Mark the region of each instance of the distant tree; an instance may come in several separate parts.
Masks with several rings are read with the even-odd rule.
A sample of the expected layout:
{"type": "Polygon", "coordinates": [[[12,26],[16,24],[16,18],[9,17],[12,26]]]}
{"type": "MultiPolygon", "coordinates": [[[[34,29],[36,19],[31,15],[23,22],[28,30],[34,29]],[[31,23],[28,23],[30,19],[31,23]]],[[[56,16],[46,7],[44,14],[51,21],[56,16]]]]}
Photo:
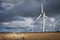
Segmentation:
{"type": "Polygon", "coordinates": [[[60,32],[60,31],[56,31],[56,32],[60,32]]]}

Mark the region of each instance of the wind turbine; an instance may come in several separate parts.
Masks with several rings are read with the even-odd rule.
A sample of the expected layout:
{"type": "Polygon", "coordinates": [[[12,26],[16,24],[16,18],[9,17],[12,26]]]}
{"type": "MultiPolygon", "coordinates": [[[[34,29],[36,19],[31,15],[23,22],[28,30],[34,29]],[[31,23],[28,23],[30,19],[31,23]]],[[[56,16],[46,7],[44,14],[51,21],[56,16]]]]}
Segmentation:
{"type": "Polygon", "coordinates": [[[53,18],[50,18],[52,26],[52,31],[54,31],[55,22],[55,18],[51,17],[53,18]]]}
{"type": "Polygon", "coordinates": [[[39,20],[40,17],[42,17],[42,31],[44,34],[45,30],[45,17],[49,18],[45,15],[45,12],[43,10],[43,3],[41,3],[41,13],[37,19],[36,20],[36,21],[39,20]]]}
{"type": "Polygon", "coordinates": [[[42,30],[44,34],[45,28],[45,20],[44,16],[45,18],[45,13],[43,11],[43,3],[41,4],[42,16],[42,30]]]}

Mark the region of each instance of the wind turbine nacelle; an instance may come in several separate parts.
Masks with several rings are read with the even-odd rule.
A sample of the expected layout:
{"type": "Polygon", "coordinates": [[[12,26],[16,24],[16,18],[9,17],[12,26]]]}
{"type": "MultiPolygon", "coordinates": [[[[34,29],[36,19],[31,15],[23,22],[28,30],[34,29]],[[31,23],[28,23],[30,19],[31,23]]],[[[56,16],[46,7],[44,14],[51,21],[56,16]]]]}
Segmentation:
{"type": "Polygon", "coordinates": [[[42,14],[45,15],[45,13],[42,14]]]}

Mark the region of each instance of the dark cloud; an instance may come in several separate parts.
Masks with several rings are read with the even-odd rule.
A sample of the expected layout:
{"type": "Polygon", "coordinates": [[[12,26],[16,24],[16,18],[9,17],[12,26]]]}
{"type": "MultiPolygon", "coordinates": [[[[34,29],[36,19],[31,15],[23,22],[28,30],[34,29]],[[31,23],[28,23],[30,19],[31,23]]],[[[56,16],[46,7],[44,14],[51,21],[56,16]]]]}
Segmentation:
{"type": "Polygon", "coordinates": [[[44,6],[46,14],[49,16],[55,16],[60,14],[60,0],[46,0],[46,4],[44,5],[45,7],[44,6]]]}
{"type": "MultiPolygon", "coordinates": [[[[16,2],[16,0],[11,3],[14,3],[20,1],[18,2],[23,1],[24,1],[23,4],[19,3],[16,4],[19,4],[15,6],[11,9],[6,11],[7,12],[0,13],[0,22],[8,21],[17,20],[19,19],[16,19],[18,15],[19,16],[30,17],[37,17],[41,14],[41,10],[40,5],[41,4],[42,0],[21,0],[17,0],[16,2]]],[[[46,15],[49,16],[55,16],[60,14],[60,0],[44,0],[43,1],[44,1],[44,12],[46,12],[46,15]]],[[[6,0],[4,1],[7,2],[5,1],[9,2],[9,0],[8,1],[6,0]]],[[[10,2],[11,2],[11,1],[10,0],[10,2]]],[[[1,3],[2,3],[2,2],[1,1],[1,3]]],[[[1,9],[0,8],[0,10],[1,10],[1,9]]],[[[2,10],[3,10],[3,9],[2,8],[2,10]]],[[[5,9],[4,8],[4,10],[5,10],[5,9]]]]}
{"type": "MultiPolygon", "coordinates": [[[[48,17],[52,17],[52,16],[55,17],[55,20],[57,18],[58,20],[55,21],[58,21],[58,22],[54,22],[57,23],[55,26],[55,30],[58,30],[59,31],[60,27],[59,27],[60,25],[57,24],[59,23],[60,19],[59,18],[60,18],[60,16],[57,15],[60,15],[60,0],[0,0],[0,4],[1,6],[0,6],[0,27],[3,27],[3,28],[1,28],[0,32],[9,32],[9,31],[11,32],[11,31],[14,32],[15,31],[16,32],[17,31],[17,32],[20,32],[20,31],[28,31],[29,30],[31,31],[32,28],[31,28],[31,23],[32,21],[35,22],[35,20],[41,14],[41,6],[40,5],[41,5],[41,2],[44,2],[44,11],[48,17]],[[30,28],[26,29],[26,30],[14,29],[15,26],[19,26],[19,27],[22,26],[22,27],[29,26],[30,28]],[[10,7],[11,5],[15,5],[12,8],[8,9],[8,7],[5,7],[6,6],[6,4],[3,4],[3,8],[2,5],[1,5],[2,3],[8,3],[8,5],[7,6],[9,5],[10,7]],[[11,29],[9,29],[11,26],[13,26],[12,30],[11,29]],[[4,27],[8,26],[8,28],[6,29],[4,27]],[[32,19],[29,18],[30,16],[32,19]],[[25,18],[25,17],[28,17],[28,18],[25,18]],[[33,19],[33,17],[35,18],[33,19]],[[13,3],[11,4],[11,3],[13,3]],[[10,4],[10,5],[9,4],[10,4]],[[57,16],[58,16],[58,17],[57,16]],[[59,21],[58,21],[59,20],[59,21]],[[28,23],[28,24],[27,23],[28,23]],[[10,25],[10,26],[9,26],[10,25]],[[3,28],[4,28],[4,29],[3,28]]],[[[34,28],[35,30],[34,31],[39,31],[39,32],[43,30],[40,27],[41,25],[34,25],[34,28]]],[[[48,26],[46,28],[47,31],[50,30],[51,31],[51,28],[48,28],[48,26]]],[[[46,22],[46,25],[50,23],[47,23],[47,22],[51,22],[46,20],[47,22],[46,22]]],[[[39,22],[38,24],[40,23],[40,21],[38,21],[39,22]]],[[[51,26],[51,25],[50,25],[51,26]]]]}

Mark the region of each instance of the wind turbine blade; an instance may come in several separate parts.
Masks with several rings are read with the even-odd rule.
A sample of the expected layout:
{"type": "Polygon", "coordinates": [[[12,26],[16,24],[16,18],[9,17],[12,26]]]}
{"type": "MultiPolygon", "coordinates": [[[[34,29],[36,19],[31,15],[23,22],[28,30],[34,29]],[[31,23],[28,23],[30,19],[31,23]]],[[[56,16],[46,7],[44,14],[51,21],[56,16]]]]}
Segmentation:
{"type": "Polygon", "coordinates": [[[43,14],[43,3],[41,3],[41,10],[43,14]]]}
{"type": "Polygon", "coordinates": [[[47,19],[49,18],[45,15],[45,16],[47,19]]]}
{"type": "Polygon", "coordinates": [[[36,22],[42,15],[41,13],[38,18],[37,17],[36,22]]]}

